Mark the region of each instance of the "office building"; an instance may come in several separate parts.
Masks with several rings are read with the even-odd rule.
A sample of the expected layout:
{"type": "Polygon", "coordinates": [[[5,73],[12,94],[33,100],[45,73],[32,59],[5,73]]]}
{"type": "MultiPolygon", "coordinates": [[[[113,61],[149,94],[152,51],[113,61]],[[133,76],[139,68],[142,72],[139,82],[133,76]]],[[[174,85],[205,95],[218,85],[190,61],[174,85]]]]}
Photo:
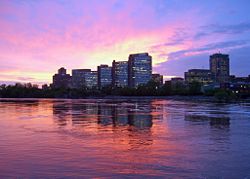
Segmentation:
{"type": "Polygon", "coordinates": [[[229,56],[230,55],[217,53],[210,56],[210,71],[212,72],[214,81],[220,83],[228,83],[229,81],[230,70],[229,65],[229,56]]]}
{"type": "Polygon", "coordinates": [[[185,81],[189,83],[196,82],[198,82],[204,84],[208,84],[213,82],[212,78],[212,74],[210,70],[204,69],[191,69],[189,70],[187,71],[189,72],[185,72],[185,81]]]}
{"type": "Polygon", "coordinates": [[[129,55],[128,66],[128,78],[129,86],[132,87],[138,87],[139,85],[143,85],[148,83],[152,78],[152,57],[147,53],[141,53],[137,54],[133,54],[129,55]]]}
{"type": "Polygon", "coordinates": [[[86,87],[90,89],[97,88],[98,84],[98,78],[97,71],[89,71],[91,72],[87,72],[85,76],[85,83],[86,87]]]}
{"type": "Polygon", "coordinates": [[[104,87],[111,86],[112,84],[112,67],[110,67],[107,65],[100,65],[100,67],[99,65],[97,69],[98,77],[98,85],[99,89],[103,88],[104,87]]]}
{"type": "Polygon", "coordinates": [[[163,75],[157,74],[152,74],[152,80],[157,83],[161,85],[163,85],[163,75]]]}
{"type": "Polygon", "coordinates": [[[236,77],[235,75],[231,75],[230,78],[230,82],[233,83],[246,83],[250,84],[250,75],[247,77],[236,77]]]}
{"type": "Polygon", "coordinates": [[[118,61],[118,62],[114,60],[112,64],[112,85],[116,87],[124,87],[128,86],[128,62],[126,61],[118,61]]]}
{"type": "Polygon", "coordinates": [[[183,78],[179,77],[173,77],[175,78],[171,78],[170,82],[172,86],[173,85],[180,84],[184,84],[184,82],[185,82],[183,78]]]}
{"type": "Polygon", "coordinates": [[[72,87],[75,88],[79,89],[83,88],[87,88],[91,89],[92,88],[97,87],[97,72],[95,71],[91,71],[91,69],[73,69],[72,72],[72,87]]]}
{"type": "Polygon", "coordinates": [[[57,74],[53,75],[53,80],[52,87],[55,88],[67,88],[71,87],[71,76],[68,74],[67,73],[66,69],[62,67],[62,68],[59,69],[57,74]]]}
{"type": "Polygon", "coordinates": [[[85,82],[85,75],[87,72],[91,72],[91,69],[73,69],[72,72],[72,87],[75,88],[79,89],[82,88],[86,87],[85,82]]]}

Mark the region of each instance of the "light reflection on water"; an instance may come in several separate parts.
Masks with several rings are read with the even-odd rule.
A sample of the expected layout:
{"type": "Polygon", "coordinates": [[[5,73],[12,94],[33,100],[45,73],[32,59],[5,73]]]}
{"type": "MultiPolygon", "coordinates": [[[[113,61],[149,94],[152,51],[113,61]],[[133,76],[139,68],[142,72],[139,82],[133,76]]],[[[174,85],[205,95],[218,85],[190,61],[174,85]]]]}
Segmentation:
{"type": "Polygon", "coordinates": [[[0,178],[21,176],[25,178],[42,177],[100,177],[158,177],[215,178],[245,178],[250,177],[250,104],[228,104],[202,103],[157,99],[139,99],[103,100],[99,99],[85,100],[0,100],[0,178]]]}

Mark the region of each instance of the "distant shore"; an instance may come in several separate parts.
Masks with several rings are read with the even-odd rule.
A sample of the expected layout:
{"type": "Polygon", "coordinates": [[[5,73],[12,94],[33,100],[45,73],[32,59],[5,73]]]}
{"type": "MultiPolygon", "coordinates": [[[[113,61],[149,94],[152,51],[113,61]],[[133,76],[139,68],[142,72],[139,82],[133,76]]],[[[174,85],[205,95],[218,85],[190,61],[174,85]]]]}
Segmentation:
{"type": "Polygon", "coordinates": [[[203,95],[197,96],[183,96],[179,95],[167,96],[114,96],[108,95],[110,96],[89,96],[82,98],[0,98],[0,102],[2,101],[6,101],[10,100],[11,101],[16,100],[20,101],[25,100],[66,100],[82,100],[93,99],[116,100],[124,100],[129,99],[134,100],[132,99],[143,100],[157,99],[162,100],[173,100],[182,101],[201,102],[215,102],[234,103],[249,102],[250,104],[250,98],[247,98],[235,100],[225,101],[221,101],[217,99],[213,96],[201,96],[203,95]]]}

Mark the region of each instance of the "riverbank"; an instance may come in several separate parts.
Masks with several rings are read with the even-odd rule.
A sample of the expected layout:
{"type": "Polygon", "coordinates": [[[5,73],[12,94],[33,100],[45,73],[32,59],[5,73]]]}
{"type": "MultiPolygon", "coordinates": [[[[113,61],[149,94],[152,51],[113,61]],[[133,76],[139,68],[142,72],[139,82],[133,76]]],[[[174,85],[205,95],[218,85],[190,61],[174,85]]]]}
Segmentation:
{"type": "MultiPolygon", "coordinates": [[[[229,103],[246,102],[250,102],[250,98],[246,98],[230,100],[226,101],[227,100],[218,100],[216,97],[212,96],[206,96],[202,95],[196,96],[188,96],[175,95],[171,96],[105,96],[101,99],[142,99],[161,99],[172,100],[185,101],[202,102],[224,102],[229,103]]],[[[84,99],[89,99],[94,98],[92,97],[88,97],[84,99]]],[[[100,99],[99,97],[94,97],[96,99],[100,99]]]]}
{"type": "Polygon", "coordinates": [[[207,91],[202,92],[200,86],[194,86],[187,89],[185,88],[175,89],[170,86],[166,85],[160,87],[150,84],[136,88],[104,88],[100,90],[96,89],[85,89],[57,88],[47,88],[39,89],[38,86],[30,84],[18,84],[14,85],[4,85],[0,86],[0,98],[35,98],[68,99],[105,98],[142,98],[161,98],[181,100],[185,99],[186,100],[212,101],[229,102],[237,102],[247,97],[250,97],[250,93],[242,91],[243,92],[228,90],[230,89],[218,89],[207,91]]]}
{"type": "Polygon", "coordinates": [[[168,96],[115,96],[109,95],[107,96],[87,96],[83,98],[0,98],[0,102],[2,101],[6,101],[10,100],[11,101],[16,100],[20,101],[21,100],[33,101],[34,100],[77,100],[93,99],[100,100],[145,100],[157,99],[162,100],[171,100],[182,101],[201,102],[207,102],[226,103],[250,103],[250,98],[239,99],[235,100],[228,100],[230,101],[220,100],[217,99],[213,96],[202,96],[204,95],[196,96],[182,96],[178,95],[168,96]]]}

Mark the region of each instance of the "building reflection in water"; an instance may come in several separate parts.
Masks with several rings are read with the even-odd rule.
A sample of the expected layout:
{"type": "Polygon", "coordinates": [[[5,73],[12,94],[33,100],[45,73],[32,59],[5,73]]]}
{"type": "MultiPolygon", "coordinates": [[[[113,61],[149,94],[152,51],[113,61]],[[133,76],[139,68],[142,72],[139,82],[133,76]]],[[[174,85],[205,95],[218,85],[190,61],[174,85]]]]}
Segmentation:
{"type": "Polygon", "coordinates": [[[219,152],[223,152],[229,149],[230,145],[230,117],[223,115],[219,117],[219,115],[216,116],[218,117],[213,116],[209,116],[212,114],[204,115],[200,115],[186,114],[185,117],[185,121],[193,122],[190,124],[200,124],[203,131],[208,129],[203,126],[206,125],[210,125],[210,127],[208,133],[209,135],[207,136],[208,141],[206,142],[210,143],[210,142],[214,144],[212,145],[209,146],[215,146],[218,148],[212,147],[209,149],[207,150],[219,152]]]}
{"type": "Polygon", "coordinates": [[[53,101],[52,107],[53,109],[53,115],[55,116],[54,119],[55,123],[60,127],[67,126],[70,122],[71,124],[71,115],[70,113],[72,109],[71,110],[71,105],[69,103],[61,101],[53,101]]]}
{"type": "Polygon", "coordinates": [[[153,101],[145,103],[129,102],[130,103],[124,102],[96,102],[98,103],[93,102],[81,101],[77,102],[67,101],[54,101],[52,107],[53,105],[53,113],[56,118],[55,122],[60,126],[66,125],[72,123],[72,125],[79,125],[88,123],[92,123],[96,120],[98,125],[107,126],[111,125],[115,127],[118,126],[131,126],[142,129],[147,128],[151,128],[153,125],[153,120],[163,120],[163,107],[153,101]]]}
{"type": "Polygon", "coordinates": [[[128,125],[143,129],[144,128],[148,128],[152,127],[153,122],[152,121],[152,116],[149,111],[143,111],[139,109],[134,106],[133,107],[129,106],[120,106],[119,104],[111,105],[99,104],[98,107],[98,124],[105,125],[122,126],[128,125]]]}
{"type": "Polygon", "coordinates": [[[225,116],[217,117],[210,116],[204,115],[198,115],[190,114],[186,114],[185,117],[185,121],[196,122],[209,122],[209,123],[211,127],[220,128],[229,128],[230,126],[230,118],[225,116]]]}
{"type": "Polygon", "coordinates": [[[97,113],[98,111],[97,115],[98,115],[97,119],[97,123],[101,125],[105,126],[113,124],[112,117],[113,119],[112,113],[112,109],[115,107],[110,104],[108,104],[98,103],[98,109],[97,113]]]}
{"type": "Polygon", "coordinates": [[[87,126],[96,122],[98,110],[98,105],[94,103],[90,102],[86,103],[72,103],[71,111],[72,117],[72,125],[75,126],[87,126]]]}
{"type": "Polygon", "coordinates": [[[109,139],[107,137],[104,141],[106,142],[110,140],[115,143],[129,146],[129,150],[147,145],[151,145],[153,142],[152,130],[151,129],[153,125],[153,120],[163,119],[162,105],[154,104],[154,102],[150,101],[145,102],[145,103],[133,101],[123,101],[125,102],[119,101],[101,101],[97,102],[93,101],[77,101],[71,102],[63,101],[61,102],[54,102],[52,106],[53,106],[53,110],[54,120],[57,125],[61,127],[69,127],[76,129],[80,132],[86,133],[102,133],[105,135],[112,134],[109,139]]]}
{"type": "Polygon", "coordinates": [[[127,126],[125,125],[133,126],[139,128],[150,128],[153,124],[152,120],[153,118],[150,110],[145,111],[145,109],[141,109],[137,106],[133,105],[129,105],[129,106],[117,104],[96,103],[82,103],[84,104],[77,103],[57,102],[53,104],[53,113],[57,118],[57,123],[60,125],[65,125],[69,124],[68,119],[70,117],[73,125],[75,125],[87,122],[93,122],[94,118],[99,125],[106,126],[110,125],[114,126],[127,126]]]}

